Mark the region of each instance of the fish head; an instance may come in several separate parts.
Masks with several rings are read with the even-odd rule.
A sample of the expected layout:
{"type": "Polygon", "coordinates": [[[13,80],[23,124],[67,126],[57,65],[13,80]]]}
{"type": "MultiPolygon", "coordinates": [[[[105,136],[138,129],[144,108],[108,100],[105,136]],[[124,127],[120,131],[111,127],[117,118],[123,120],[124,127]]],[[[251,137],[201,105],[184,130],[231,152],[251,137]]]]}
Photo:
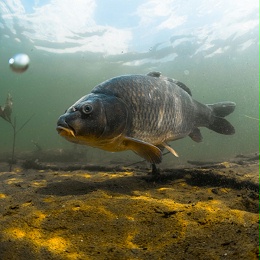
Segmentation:
{"type": "Polygon", "coordinates": [[[101,94],[94,94],[92,93],[83,97],[65,111],[65,113],[59,117],[56,128],[59,134],[69,141],[76,143],[84,144],[96,147],[105,140],[114,138],[122,134],[126,127],[127,119],[127,109],[124,102],[117,98],[118,97],[101,94]]]}

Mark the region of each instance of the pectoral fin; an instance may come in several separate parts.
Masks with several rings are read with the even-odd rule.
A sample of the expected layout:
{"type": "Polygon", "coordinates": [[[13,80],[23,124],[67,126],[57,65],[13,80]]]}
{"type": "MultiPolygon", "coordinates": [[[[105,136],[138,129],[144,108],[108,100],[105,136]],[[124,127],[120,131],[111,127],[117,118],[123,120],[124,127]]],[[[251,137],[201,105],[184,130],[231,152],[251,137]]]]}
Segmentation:
{"type": "Polygon", "coordinates": [[[123,141],[123,143],[127,148],[128,149],[133,151],[143,158],[149,162],[153,164],[157,164],[161,162],[162,160],[162,154],[160,149],[153,145],[149,143],[136,139],[129,137],[125,137],[123,141]]]}

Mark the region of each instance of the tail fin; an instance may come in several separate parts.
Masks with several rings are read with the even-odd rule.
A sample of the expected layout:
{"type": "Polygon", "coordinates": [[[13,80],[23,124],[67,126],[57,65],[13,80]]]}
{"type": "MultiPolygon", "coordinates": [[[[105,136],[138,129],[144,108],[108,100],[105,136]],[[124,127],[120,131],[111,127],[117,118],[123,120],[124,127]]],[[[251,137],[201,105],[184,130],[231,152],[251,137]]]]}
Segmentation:
{"type": "Polygon", "coordinates": [[[218,103],[213,104],[209,104],[206,106],[210,107],[213,112],[213,122],[207,127],[210,129],[218,133],[226,135],[231,135],[235,133],[235,130],[231,123],[230,123],[225,119],[223,118],[233,112],[235,110],[236,104],[233,102],[220,102],[218,103]]]}

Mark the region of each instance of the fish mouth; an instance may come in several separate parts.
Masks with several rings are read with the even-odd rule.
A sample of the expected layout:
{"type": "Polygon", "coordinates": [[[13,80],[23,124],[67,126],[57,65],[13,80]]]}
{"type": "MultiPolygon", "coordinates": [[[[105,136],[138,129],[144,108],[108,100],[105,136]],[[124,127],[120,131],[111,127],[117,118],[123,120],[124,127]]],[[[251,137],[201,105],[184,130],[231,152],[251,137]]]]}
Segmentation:
{"type": "Polygon", "coordinates": [[[76,137],[75,134],[75,130],[70,126],[66,126],[66,127],[59,125],[56,128],[56,129],[61,136],[71,137],[71,136],[75,138],[76,137]]]}

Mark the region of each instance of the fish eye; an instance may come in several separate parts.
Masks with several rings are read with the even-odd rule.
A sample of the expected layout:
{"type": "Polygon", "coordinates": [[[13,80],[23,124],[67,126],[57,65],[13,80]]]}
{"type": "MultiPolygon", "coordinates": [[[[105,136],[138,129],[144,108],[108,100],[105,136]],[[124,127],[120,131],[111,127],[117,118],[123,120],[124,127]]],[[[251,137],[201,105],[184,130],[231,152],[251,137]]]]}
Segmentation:
{"type": "Polygon", "coordinates": [[[82,106],[82,112],[86,114],[90,114],[92,112],[93,108],[90,104],[86,104],[82,106]]]}

